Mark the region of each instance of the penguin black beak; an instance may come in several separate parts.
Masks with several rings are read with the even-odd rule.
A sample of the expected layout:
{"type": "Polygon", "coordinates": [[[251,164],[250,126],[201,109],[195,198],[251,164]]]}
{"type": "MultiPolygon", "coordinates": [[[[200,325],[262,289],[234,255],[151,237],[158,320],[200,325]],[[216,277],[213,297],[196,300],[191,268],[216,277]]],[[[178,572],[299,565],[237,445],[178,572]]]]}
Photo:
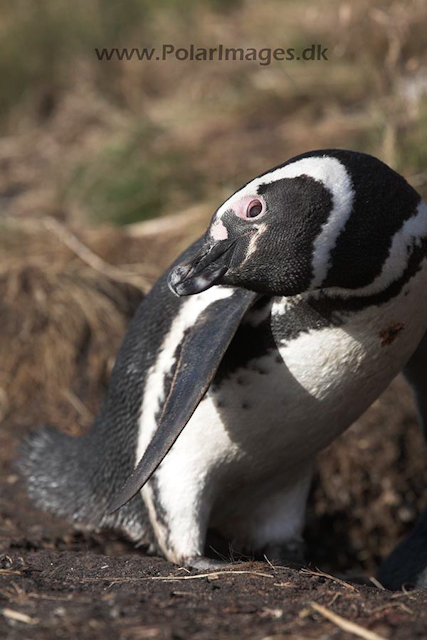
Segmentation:
{"type": "Polygon", "coordinates": [[[171,270],[168,277],[168,286],[173,293],[178,296],[182,296],[199,293],[218,283],[221,278],[227,271],[230,265],[236,240],[223,240],[216,242],[207,242],[190,262],[186,264],[180,265],[171,270]]]}

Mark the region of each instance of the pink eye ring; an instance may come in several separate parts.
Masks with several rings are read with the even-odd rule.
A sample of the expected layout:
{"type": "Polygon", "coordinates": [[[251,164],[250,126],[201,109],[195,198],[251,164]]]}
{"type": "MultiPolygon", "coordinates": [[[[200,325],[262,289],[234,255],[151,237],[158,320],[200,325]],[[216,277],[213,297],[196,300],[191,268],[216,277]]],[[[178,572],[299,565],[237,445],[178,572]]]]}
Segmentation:
{"type": "Polygon", "coordinates": [[[252,219],[250,218],[255,218],[259,216],[263,211],[263,204],[260,200],[256,199],[251,201],[248,205],[246,209],[246,217],[252,219]]]}
{"type": "Polygon", "coordinates": [[[266,209],[266,205],[263,196],[253,196],[246,196],[241,199],[234,205],[233,209],[236,215],[243,219],[248,220],[254,220],[260,217],[265,213],[266,209]]]}

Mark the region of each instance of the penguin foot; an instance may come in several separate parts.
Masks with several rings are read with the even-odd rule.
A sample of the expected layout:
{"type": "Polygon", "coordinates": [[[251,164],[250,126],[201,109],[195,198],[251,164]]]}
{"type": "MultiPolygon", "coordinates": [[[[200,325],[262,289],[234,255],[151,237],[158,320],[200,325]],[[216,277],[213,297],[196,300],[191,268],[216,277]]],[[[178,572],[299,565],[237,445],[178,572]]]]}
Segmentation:
{"type": "Polygon", "coordinates": [[[299,568],[306,565],[304,542],[298,540],[294,540],[281,544],[272,544],[266,545],[262,551],[262,557],[268,561],[274,564],[298,567],[299,568]]]}
{"type": "Polygon", "coordinates": [[[185,565],[192,568],[205,571],[210,571],[221,570],[230,565],[230,564],[223,561],[211,559],[201,556],[193,556],[185,560],[185,565]]]}

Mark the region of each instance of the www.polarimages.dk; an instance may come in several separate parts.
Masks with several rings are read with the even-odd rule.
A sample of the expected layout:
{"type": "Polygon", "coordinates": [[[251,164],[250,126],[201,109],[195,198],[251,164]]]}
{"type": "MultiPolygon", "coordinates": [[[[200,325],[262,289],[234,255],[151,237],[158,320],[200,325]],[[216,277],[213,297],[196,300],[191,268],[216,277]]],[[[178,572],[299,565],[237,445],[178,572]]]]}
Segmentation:
{"type": "Polygon", "coordinates": [[[171,44],[164,44],[159,47],[130,48],[126,47],[120,48],[94,48],[98,60],[121,60],[158,61],[165,61],[169,59],[180,61],[256,61],[263,66],[269,66],[273,61],[311,61],[328,60],[327,53],[328,49],[319,44],[313,44],[303,49],[299,52],[294,48],[258,48],[226,47],[222,44],[209,48],[201,47],[191,44],[186,47],[176,47],[171,44]]]}

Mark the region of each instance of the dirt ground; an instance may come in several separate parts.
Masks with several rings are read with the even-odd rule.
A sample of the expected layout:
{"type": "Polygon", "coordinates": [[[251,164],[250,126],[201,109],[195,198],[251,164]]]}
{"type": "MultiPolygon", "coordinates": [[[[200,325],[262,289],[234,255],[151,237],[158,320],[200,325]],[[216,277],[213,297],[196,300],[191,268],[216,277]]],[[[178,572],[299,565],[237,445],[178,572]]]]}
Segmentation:
{"type": "MultiPolygon", "coordinates": [[[[286,568],[259,562],[239,562],[213,575],[177,567],[157,557],[147,557],[144,553],[110,534],[89,535],[73,532],[68,524],[35,511],[26,499],[24,488],[11,463],[17,445],[16,425],[3,423],[1,433],[1,468],[5,482],[0,501],[0,637],[9,640],[56,638],[123,638],[131,640],[154,639],[168,640],[233,638],[276,639],[343,639],[357,637],[378,640],[382,638],[411,639],[427,637],[427,593],[410,591],[394,593],[383,590],[371,583],[368,574],[355,580],[341,573],[341,577],[320,572],[313,563],[309,569],[286,568]],[[349,631],[347,625],[352,622],[358,625],[349,631]]],[[[324,529],[318,533],[322,542],[328,538],[324,529]]],[[[331,551],[326,559],[338,556],[331,551]]]]}

